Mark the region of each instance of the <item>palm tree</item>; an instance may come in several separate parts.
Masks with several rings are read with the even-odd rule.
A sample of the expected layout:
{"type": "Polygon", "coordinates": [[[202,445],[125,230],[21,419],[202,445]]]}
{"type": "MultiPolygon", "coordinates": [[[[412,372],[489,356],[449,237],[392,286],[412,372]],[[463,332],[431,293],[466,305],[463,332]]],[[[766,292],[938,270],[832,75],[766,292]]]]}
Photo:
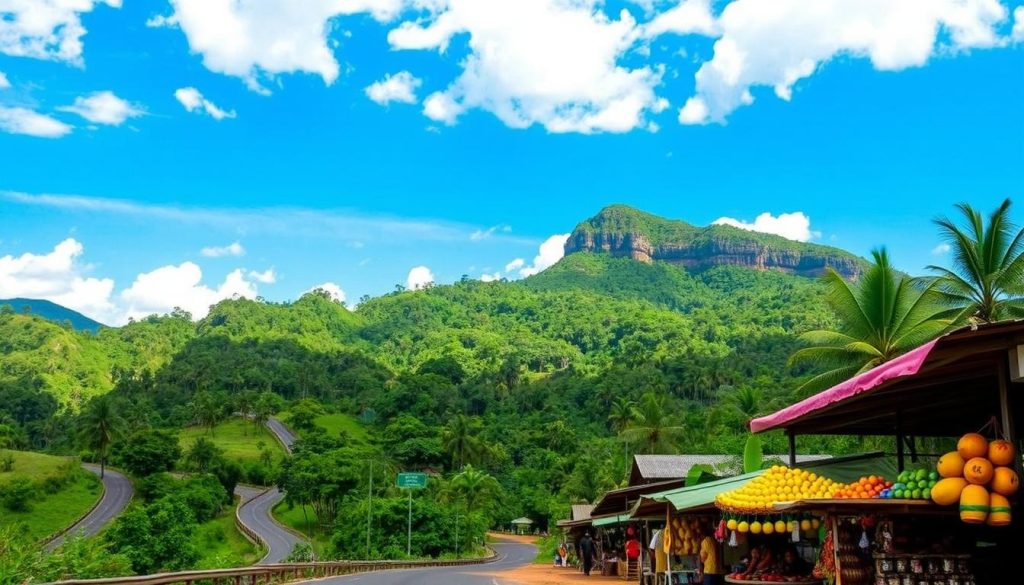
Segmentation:
{"type": "Polygon", "coordinates": [[[484,450],[484,445],[479,437],[480,427],[479,420],[460,413],[453,418],[443,432],[443,446],[450,455],[453,468],[460,468],[473,461],[478,461],[484,450]]]}
{"type": "Polygon", "coordinates": [[[451,489],[466,505],[467,513],[471,513],[499,495],[501,487],[497,480],[489,474],[468,464],[451,480],[451,489]]]}
{"type": "Polygon", "coordinates": [[[99,455],[101,467],[101,480],[105,475],[105,466],[110,445],[124,435],[125,421],[117,411],[117,405],[110,396],[102,396],[92,400],[83,412],[79,421],[78,433],[79,438],[86,447],[94,451],[99,455]]]}
{"type": "Polygon", "coordinates": [[[665,453],[676,449],[679,441],[683,438],[685,430],[683,426],[676,424],[669,411],[668,399],[666,395],[648,392],[641,397],[633,423],[620,433],[621,438],[631,443],[637,444],[641,449],[649,453],[665,453]]]}
{"type": "Polygon", "coordinates": [[[613,430],[617,432],[620,432],[630,425],[636,417],[636,403],[625,397],[618,397],[611,404],[608,420],[613,430]]]}
{"type": "Polygon", "coordinates": [[[1024,228],[1019,229],[1009,221],[1010,202],[1008,198],[989,215],[987,226],[981,213],[964,202],[956,206],[963,216],[965,225],[959,226],[945,216],[935,220],[944,239],[952,251],[953,261],[952,269],[929,265],[929,270],[937,273],[939,295],[951,306],[947,314],[956,317],[964,316],[975,322],[992,322],[1010,318],[1024,317],[1024,228]]]}
{"type": "Polygon", "coordinates": [[[742,418],[749,420],[756,417],[760,414],[764,405],[763,400],[764,396],[762,391],[752,387],[744,386],[728,394],[724,401],[728,407],[742,418]]]}
{"type": "Polygon", "coordinates": [[[951,326],[954,320],[943,316],[934,280],[923,280],[904,275],[892,267],[886,250],[882,248],[872,252],[875,261],[857,284],[848,283],[835,270],[829,269],[824,277],[827,289],[826,299],[838,315],[840,323],[838,330],[821,330],[804,333],[799,338],[810,346],[797,350],[790,358],[790,364],[807,363],[825,366],[828,370],[809,379],[799,388],[798,392],[814,391],[831,386],[898,356],[940,335],[951,326]]]}

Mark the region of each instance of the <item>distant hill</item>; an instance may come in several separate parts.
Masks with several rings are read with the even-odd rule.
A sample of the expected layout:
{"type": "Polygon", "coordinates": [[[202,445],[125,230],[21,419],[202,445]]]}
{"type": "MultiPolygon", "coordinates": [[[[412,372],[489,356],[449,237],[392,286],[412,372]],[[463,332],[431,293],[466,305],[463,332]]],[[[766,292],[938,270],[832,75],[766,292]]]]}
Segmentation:
{"type": "Polygon", "coordinates": [[[78,312],[47,300],[18,298],[0,299],[0,305],[9,305],[18,313],[24,312],[24,308],[28,307],[30,313],[58,323],[69,321],[74,330],[96,332],[105,325],[85,316],[78,312]]]}
{"type": "Polygon", "coordinates": [[[854,278],[864,270],[864,260],[850,253],[837,248],[795,241],[774,235],[755,232],[725,225],[698,227],[682,221],[663,218],[623,205],[613,205],[604,208],[595,216],[578,224],[566,243],[565,250],[567,255],[579,252],[604,253],[648,263],[660,261],[687,268],[699,270],[717,266],[739,266],[761,270],[773,270],[805,276],[821,276],[829,266],[847,278],[854,278]]]}

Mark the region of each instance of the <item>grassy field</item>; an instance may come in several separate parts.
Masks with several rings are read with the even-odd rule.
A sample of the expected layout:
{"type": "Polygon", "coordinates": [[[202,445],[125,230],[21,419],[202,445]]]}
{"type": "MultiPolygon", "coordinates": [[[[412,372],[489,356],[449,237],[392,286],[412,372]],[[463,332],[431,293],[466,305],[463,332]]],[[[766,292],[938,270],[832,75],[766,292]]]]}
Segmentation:
{"type": "Polygon", "coordinates": [[[322,415],[316,418],[314,422],[318,427],[322,428],[327,432],[328,436],[336,436],[343,431],[353,438],[359,441],[366,441],[367,437],[366,430],[356,417],[347,414],[333,413],[322,415]]]}
{"type": "Polygon", "coordinates": [[[264,551],[259,549],[246,539],[237,529],[234,522],[235,507],[224,511],[216,518],[208,522],[201,524],[193,537],[193,542],[202,555],[196,564],[196,569],[210,569],[236,567],[254,564],[263,556],[264,551]]]}
{"type": "Polygon", "coordinates": [[[263,450],[268,450],[276,460],[284,455],[283,448],[266,428],[262,427],[257,428],[251,422],[238,418],[232,418],[217,425],[212,434],[206,429],[198,427],[190,427],[182,430],[179,436],[179,441],[183,451],[187,451],[198,438],[202,437],[208,439],[224,450],[226,458],[234,460],[246,460],[259,461],[261,454],[260,443],[263,442],[263,450]]]}
{"type": "MultiPolygon", "coordinates": [[[[274,518],[282,524],[299,532],[311,539],[312,547],[319,558],[330,548],[330,536],[314,530],[314,526],[306,524],[306,518],[303,514],[302,508],[298,506],[289,509],[287,505],[281,502],[272,511],[274,518]]],[[[310,523],[315,523],[315,515],[311,507],[306,506],[306,515],[310,523]]]]}
{"type": "Polygon", "coordinates": [[[15,512],[0,507],[0,525],[25,524],[28,537],[38,541],[70,525],[91,508],[100,498],[102,491],[98,478],[76,466],[67,470],[68,459],[29,452],[5,451],[14,455],[14,469],[10,472],[0,472],[0,492],[8,482],[18,478],[26,478],[39,483],[50,477],[58,477],[64,473],[70,473],[73,478],[56,493],[47,493],[40,487],[38,497],[31,501],[29,511],[15,512]]]}

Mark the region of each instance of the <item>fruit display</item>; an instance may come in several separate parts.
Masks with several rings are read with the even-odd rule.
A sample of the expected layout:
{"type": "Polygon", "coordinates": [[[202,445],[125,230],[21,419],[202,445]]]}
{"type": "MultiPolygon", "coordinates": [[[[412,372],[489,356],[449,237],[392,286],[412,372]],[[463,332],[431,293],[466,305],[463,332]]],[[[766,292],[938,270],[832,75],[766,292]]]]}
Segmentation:
{"type": "Polygon", "coordinates": [[[781,466],[774,466],[762,474],[736,490],[719,494],[716,498],[716,506],[723,510],[740,513],[770,513],[774,503],[789,501],[811,499],[824,499],[832,497],[839,485],[831,479],[803,470],[781,466]]]}
{"type": "Polygon", "coordinates": [[[891,489],[894,484],[886,481],[884,477],[872,475],[862,477],[858,480],[846,485],[840,485],[832,497],[838,499],[873,499],[882,498],[885,491],[891,489]]]}
{"type": "Polygon", "coordinates": [[[932,491],[941,478],[937,471],[930,471],[924,468],[913,470],[905,470],[899,474],[896,481],[887,492],[883,492],[882,498],[907,499],[930,499],[932,491]]]}
{"type": "Polygon", "coordinates": [[[672,529],[671,552],[676,555],[683,556],[698,555],[701,540],[700,525],[700,521],[696,518],[683,516],[674,518],[671,521],[672,529]]]}
{"type": "Polygon", "coordinates": [[[945,454],[938,460],[936,472],[944,478],[933,487],[930,493],[931,500],[940,505],[949,506],[959,503],[961,520],[966,523],[975,524],[987,523],[993,526],[1005,526],[1011,522],[1011,506],[1008,498],[1014,495],[1019,488],[1019,478],[1011,466],[1016,456],[1014,444],[999,438],[990,442],[980,433],[968,433],[958,440],[957,451],[945,454]]]}

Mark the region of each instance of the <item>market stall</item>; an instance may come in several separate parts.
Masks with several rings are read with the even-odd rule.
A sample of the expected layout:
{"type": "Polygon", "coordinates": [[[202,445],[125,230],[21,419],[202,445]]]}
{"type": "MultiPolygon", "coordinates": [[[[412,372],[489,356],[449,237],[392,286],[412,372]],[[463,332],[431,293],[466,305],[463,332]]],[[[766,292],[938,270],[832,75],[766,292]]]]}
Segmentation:
{"type": "Polygon", "coordinates": [[[1011,519],[1021,470],[1020,443],[1016,431],[1021,414],[1024,373],[1024,322],[1016,321],[962,328],[821,393],[751,423],[752,432],[782,429],[789,435],[792,454],[798,435],[844,434],[894,437],[899,474],[878,491],[862,484],[845,486],[830,498],[773,503],[773,510],[780,513],[814,513],[825,519],[823,548],[831,547],[833,559],[822,576],[829,582],[844,585],[983,585],[1012,582],[1006,579],[1015,574],[1024,533],[1011,519]],[[957,446],[939,458],[919,453],[919,438],[934,437],[932,444],[957,446]]]}

